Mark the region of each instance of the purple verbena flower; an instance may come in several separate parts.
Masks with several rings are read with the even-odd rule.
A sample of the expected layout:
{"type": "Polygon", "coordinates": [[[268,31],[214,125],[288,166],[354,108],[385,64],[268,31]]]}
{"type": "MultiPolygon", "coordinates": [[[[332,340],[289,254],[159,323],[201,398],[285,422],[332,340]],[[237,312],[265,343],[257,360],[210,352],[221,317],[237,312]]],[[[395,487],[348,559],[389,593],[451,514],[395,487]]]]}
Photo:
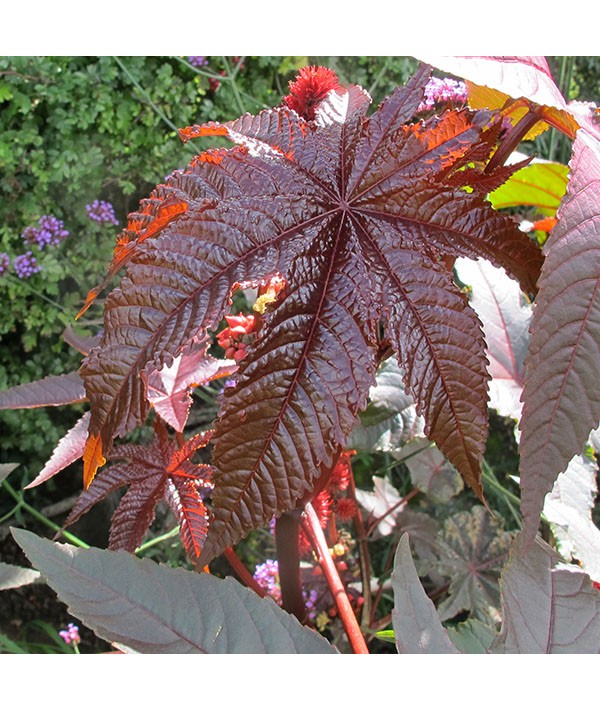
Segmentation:
{"type": "Polygon", "coordinates": [[[6,253],[0,253],[0,277],[8,271],[10,264],[10,256],[6,253]]]}
{"type": "Polygon", "coordinates": [[[281,603],[281,592],[279,580],[278,562],[268,559],[262,564],[257,565],[255,569],[254,578],[258,583],[262,587],[279,603],[281,603]]]}
{"type": "Polygon", "coordinates": [[[208,61],[206,57],[202,56],[193,56],[187,58],[189,63],[193,66],[196,67],[200,67],[208,65],[208,61]]]}
{"type": "Polygon", "coordinates": [[[67,630],[60,630],[59,634],[65,642],[67,644],[79,644],[81,641],[78,627],[72,623],[69,623],[67,630]]]}
{"type": "Polygon", "coordinates": [[[41,271],[41,266],[38,265],[36,260],[31,251],[28,251],[24,254],[20,255],[15,258],[13,266],[16,273],[19,278],[24,279],[28,278],[34,274],[41,271]]]}
{"type": "Polygon", "coordinates": [[[436,104],[443,103],[464,104],[467,100],[467,88],[464,82],[455,80],[450,78],[440,79],[433,76],[428,82],[424,91],[424,99],[418,107],[418,111],[422,111],[432,109],[436,104]]]}
{"type": "Polygon", "coordinates": [[[46,246],[56,246],[69,235],[68,231],[64,229],[64,222],[52,215],[44,215],[39,219],[36,227],[32,226],[26,227],[21,236],[25,243],[31,245],[36,244],[41,251],[46,246]]]}
{"type": "Polygon", "coordinates": [[[90,219],[99,223],[110,223],[118,226],[118,221],[115,216],[114,209],[111,203],[106,201],[95,200],[90,204],[86,205],[87,214],[90,219]]]}

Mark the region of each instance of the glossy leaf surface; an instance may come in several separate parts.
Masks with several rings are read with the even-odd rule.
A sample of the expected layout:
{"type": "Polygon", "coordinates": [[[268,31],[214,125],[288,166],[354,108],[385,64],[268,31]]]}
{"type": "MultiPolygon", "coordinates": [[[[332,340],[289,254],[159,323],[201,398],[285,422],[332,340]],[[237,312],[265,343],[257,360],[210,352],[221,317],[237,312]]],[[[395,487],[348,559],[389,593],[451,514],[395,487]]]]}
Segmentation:
{"type": "Polygon", "coordinates": [[[444,256],[486,257],[516,277],[525,291],[534,292],[542,258],[539,250],[508,218],[495,212],[478,192],[463,191],[462,169],[476,158],[481,171],[499,139],[497,116],[488,112],[452,111],[420,121],[415,120],[429,71],[422,68],[406,86],[398,89],[369,117],[369,96],[359,87],[335,88],[314,109],[314,121],[283,107],[225,124],[210,124],[184,130],[184,138],[205,135],[227,136],[239,146],[201,155],[154,192],[156,220],[163,201],[176,200],[189,207],[154,236],[134,241],[128,257],[128,274],[106,300],[104,337],[100,346],[89,354],[81,371],[93,409],[86,455],[86,480],[90,482],[114,440],[144,420],[149,408],[142,383],[145,375],[170,364],[194,338],[202,338],[225,314],[233,286],[281,274],[286,286],[265,314],[263,327],[237,372],[237,386],[226,389],[215,434],[213,516],[204,553],[205,562],[273,516],[295,507],[311,490],[317,476],[332,465],[334,453],[345,444],[375,380],[379,320],[403,368],[406,387],[426,423],[426,432],[480,497],[480,462],[487,434],[485,355],[480,322],[441,261],[444,256]]]}

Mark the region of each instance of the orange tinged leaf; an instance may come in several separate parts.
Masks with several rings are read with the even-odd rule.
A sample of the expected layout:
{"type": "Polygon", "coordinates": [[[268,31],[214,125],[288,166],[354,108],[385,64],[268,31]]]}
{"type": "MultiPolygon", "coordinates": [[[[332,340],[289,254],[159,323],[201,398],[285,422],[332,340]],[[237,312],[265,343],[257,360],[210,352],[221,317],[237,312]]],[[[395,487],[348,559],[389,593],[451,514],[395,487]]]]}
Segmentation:
{"type": "Polygon", "coordinates": [[[214,122],[210,122],[203,125],[197,125],[189,126],[179,130],[179,135],[183,142],[202,136],[228,136],[229,132],[227,127],[214,122]]]}
{"type": "Polygon", "coordinates": [[[147,239],[156,235],[178,217],[187,211],[189,203],[170,196],[155,208],[155,202],[151,200],[146,201],[141,210],[130,215],[127,228],[123,231],[117,240],[113,254],[113,258],[104,281],[98,286],[89,291],[84,304],[76,316],[76,321],[84,314],[94,302],[99,294],[106,286],[112,277],[128,262],[135,252],[137,246],[147,239]],[[150,217],[150,223],[146,222],[141,218],[150,217]],[[151,214],[156,210],[153,218],[151,214]]]}
{"type": "Polygon", "coordinates": [[[106,460],[103,455],[102,443],[99,435],[90,434],[87,440],[83,456],[84,466],[84,475],[83,482],[85,490],[89,487],[95,477],[97,470],[105,464],[106,460]]]}

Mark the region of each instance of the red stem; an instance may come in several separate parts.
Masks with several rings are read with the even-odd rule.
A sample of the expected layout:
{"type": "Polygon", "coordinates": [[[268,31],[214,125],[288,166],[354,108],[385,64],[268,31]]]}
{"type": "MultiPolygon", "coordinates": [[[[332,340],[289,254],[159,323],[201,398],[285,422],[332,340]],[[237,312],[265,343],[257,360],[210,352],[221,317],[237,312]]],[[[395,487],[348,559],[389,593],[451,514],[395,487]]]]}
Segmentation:
{"type": "Polygon", "coordinates": [[[495,168],[504,164],[506,160],[516,148],[529,131],[542,118],[530,106],[528,112],[520,120],[506,135],[504,139],[490,160],[484,172],[490,174],[495,168]]]}
{"type": "Polygon", "coordinates": [[[330,553],[317,515],[311,503],[307,503],[304,510],[304,519],[307,525],[307,531],[313,544],[332,594],[341,619],[353,651],[357,654],[368,654],[369,651],[344,587],[330,553]]]}
{"type": "Polygon", "coordinates": [[[224,550],[224,556],[236,574],[245,585],[253,590],[262,597],[266,597],[269,595],[264,588],[262,588],[249,572],[232,548],[229,547],[224,550]]]}
{"type": "Polygon", "coordinates": [[[361,621],[363,625],[368,625],[371,618],[372,601],[371,586],[371,562],[369,549],[367,539],[367,535],[361,510],[356,497],[356,489],[353,470],[351,464],[349,466],[351,474],[349,484],[349,488],[350,494],[354,501],[356,506],[356,512],[353,518],[354,525],[356,530],[360,556],[360,566],[362,586],[362,595],[364,600],[361,612],[361,621]]]}

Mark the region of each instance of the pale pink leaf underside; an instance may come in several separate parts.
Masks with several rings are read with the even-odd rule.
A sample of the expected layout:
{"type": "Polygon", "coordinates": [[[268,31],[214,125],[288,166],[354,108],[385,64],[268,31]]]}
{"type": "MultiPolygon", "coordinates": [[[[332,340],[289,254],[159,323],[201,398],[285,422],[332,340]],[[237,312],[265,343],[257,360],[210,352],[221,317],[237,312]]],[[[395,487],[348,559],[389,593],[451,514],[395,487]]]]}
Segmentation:
{"type": "Polygon", "coordinates": [[[540,289],[532,321],[530,348],[526,363],[522,433],[520,448],[521,465],[522,507],[525,531],[530,541],[535,534],[545,495],[550,491],[558,474],[565,470],[572,457],[581,452],[590,433],[600,421],[600,209],[600,135],[592,120],[588,119],[586,127],[578,132],[570,165],[571,177],[566,197],[558,212],[558,222],[544,248],[545,262],[539,282],[540,289]]]}
{"type": "Polygon", "coordinates": [[[71,464],[82,457],[88,433],[88,426],[91,413],[87,412],[80,418],[71,430],[59,441],[50,458],[38,476],[29,484],[24,488],[32,488],[48,480],[71,464]]]}
{"type": "Polygon", "coordinates": [[[488,371],[491,377],[489,405],[502,416],[518,419],[521,411],[520,399],[524,375],[524,364],[529,338],[528,329],[532,314],[531,306],[525,299],[517,282],[506,275],[503,269],[495,267],[485,260],[470,260],[461,258],[456,261],[455,267],[460,281],[471,288],[470,297],[471,306],[475,309],[482,321],[487,347],[487,353],[489,362],[488,371]]]}

